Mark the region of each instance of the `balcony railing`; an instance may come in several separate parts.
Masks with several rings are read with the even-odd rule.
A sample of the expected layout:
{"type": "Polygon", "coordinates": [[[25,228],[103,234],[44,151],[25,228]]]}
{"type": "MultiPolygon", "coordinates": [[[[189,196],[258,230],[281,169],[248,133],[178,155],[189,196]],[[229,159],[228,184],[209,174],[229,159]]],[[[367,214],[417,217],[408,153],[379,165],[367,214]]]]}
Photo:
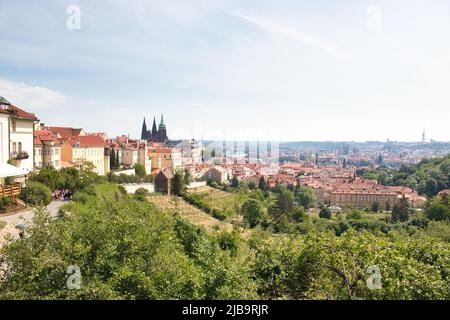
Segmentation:
{"type": "Polygon", "coordinates": [[[29,154],[27,152],[23,151],[21,152],[13,152],[12,154],[12,158],[16,160],[22,160],[27,159],[29,158],[29,154]]]}
{"type": "Polygon", "coordinates": [[[0,197],[16,197],[20,195],[21,191],[21,185],[19,184],[12,184],[14,185],[3,186],[5,187],[0,186],[0,197]]]}

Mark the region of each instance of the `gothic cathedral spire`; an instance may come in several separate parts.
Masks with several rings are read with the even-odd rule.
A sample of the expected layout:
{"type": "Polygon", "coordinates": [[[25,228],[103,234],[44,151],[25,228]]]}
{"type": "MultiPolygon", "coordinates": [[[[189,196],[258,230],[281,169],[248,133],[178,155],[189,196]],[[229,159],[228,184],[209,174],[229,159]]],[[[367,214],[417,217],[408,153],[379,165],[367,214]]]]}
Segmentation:
{"type": "Polygon", "coordinates": [[[142,127],[141,138],[142,140],[146,140],[147,138],[147,129],[145,117],[144,118],[142,127]]]}
{"type": "Polygon", "coordinates": [[[157,129],[155,117],[154,117],[153,121],[152,130],[152,134],[155,135],[157,134],[157,129]]]}

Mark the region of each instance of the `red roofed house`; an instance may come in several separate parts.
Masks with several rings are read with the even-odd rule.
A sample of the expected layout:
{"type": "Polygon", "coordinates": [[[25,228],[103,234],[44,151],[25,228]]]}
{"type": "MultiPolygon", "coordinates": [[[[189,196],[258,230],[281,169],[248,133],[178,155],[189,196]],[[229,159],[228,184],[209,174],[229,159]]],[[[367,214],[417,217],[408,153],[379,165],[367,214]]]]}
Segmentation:
{"type": "Polygon", "coordinates": [[[49,131],[56,135],[57,139],[61,141],[61,160],[65,167],[70,162],[72,165],[78,161],[88,161],[93,163],[95,172],[100,175],[106,175],[110,172],[109,161],[109,147],[103,136],[96,134],[87,134],[81,129],[62,127],[44,127],[49,131]]]}
{"type": "Polygon", "coordinates": [[[34,130],[34,164],[35,168],[53,167],[58,170],[61,168],[61,143],[52,132],[45,130],[34,130]]]}

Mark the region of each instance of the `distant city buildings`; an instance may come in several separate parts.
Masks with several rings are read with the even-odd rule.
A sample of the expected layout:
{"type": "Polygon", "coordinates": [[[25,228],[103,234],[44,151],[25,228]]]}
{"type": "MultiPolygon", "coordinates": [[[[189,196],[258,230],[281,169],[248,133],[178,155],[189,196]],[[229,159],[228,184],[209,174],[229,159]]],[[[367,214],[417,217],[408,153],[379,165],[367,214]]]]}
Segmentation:
{"type": "Polygon", "coordinates": [[[91,162],[97,175],[108,175],[112,170],[116,174],[133,174],[136,165],[143,165],[146,174],[155,176],[155,191],[170,193],[170,179],[177,170],[187,169],[197,181],[214,181],[225,184],[234,177],[241,181],[258,185],[262,179],[269,188],[280,184],[288,187],[307,186],[314,189],[319,206],[365,208],[377,203],[383,208],[394,206],[401,197],[406,197],[413,207],[426,200],[411,188],[381,185],[375,180],[357,178],[357,171],[382,166],[397,168],[405,164],[415,164],[423,159],[448,154],[450,146],[446,144],[420,142],[416,143],[378,142],[355,143],[319,142],[284,143],[257,141],[250,142],[234,141],[209,141],[206,145],[193,139],[169,140],[163,115],[157,127],[155,118],[149,131],[144,120],[140,139],[134,139],[125,134],[109,139],[104,132],[87,133],[81,128],[43,125],[35,115],[15,106],[0,96],[0,181],[3,186],[7,177],[23,182],[28,173],[47,167],[58,169],[72,167],[83,161],[91,162]]]}

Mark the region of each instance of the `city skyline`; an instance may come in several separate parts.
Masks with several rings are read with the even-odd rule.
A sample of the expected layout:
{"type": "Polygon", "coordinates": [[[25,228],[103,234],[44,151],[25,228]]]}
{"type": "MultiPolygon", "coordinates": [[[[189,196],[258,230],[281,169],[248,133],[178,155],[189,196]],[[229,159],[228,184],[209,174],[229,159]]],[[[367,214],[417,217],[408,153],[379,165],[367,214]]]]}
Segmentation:
{"type": "Polygon", "coordinates": [[[19,1],[4,1],[0,4],[2,51],[0,55],[0,94],[13,103],[37,114],[44,123],[81,127],[89,131],[101,130],[112,136],[123,134],[140,137],[142,118],[164,113],[170,138],[296,141],[421,141],[424,127],[428,140],[449,141],[450,129],[446,123],[450,96],[446,84],[450,79],[450,46],[443,31],[450,29],[449,4],[445,1],[436,1],[431,5],[423,0],[413,4],[407,2],[363,1],[357,5],[284,1],[281,6],[262,1],[256,5],[239,3],[235,1],[217,1],[207,4],[197,1],[147,2],[104,1],[96,4],[81,0],[76,3],[80,10],[80,29],[68,29],[67,20],[72,16],[67,10],[72,3],[64,1],[31,4],[19,1]]]}

